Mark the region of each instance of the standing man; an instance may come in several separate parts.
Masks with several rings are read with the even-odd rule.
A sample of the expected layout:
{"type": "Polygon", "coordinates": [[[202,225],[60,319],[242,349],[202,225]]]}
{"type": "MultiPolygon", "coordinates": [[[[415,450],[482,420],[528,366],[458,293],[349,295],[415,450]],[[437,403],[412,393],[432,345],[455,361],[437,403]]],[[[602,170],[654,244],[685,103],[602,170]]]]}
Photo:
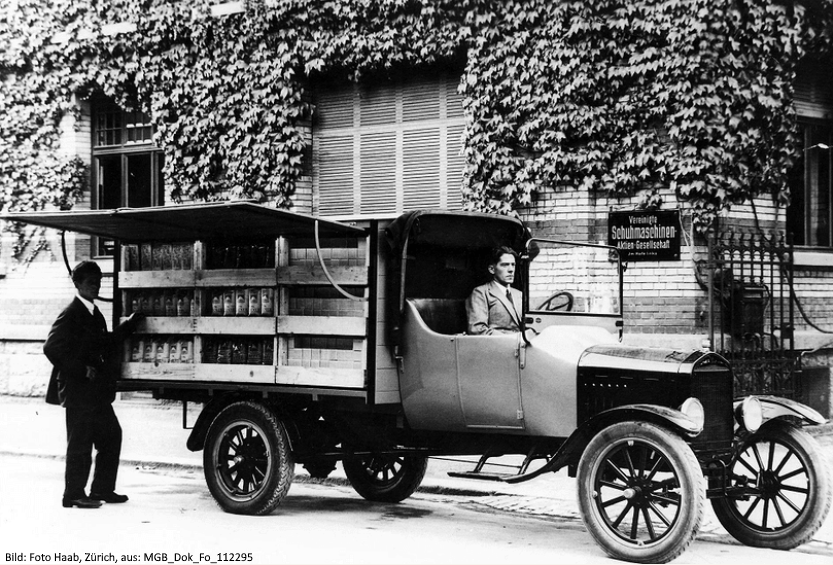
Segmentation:
{"type": "Polygon", "coordinates": [[[65,485],[62,507],[97,508],[104,502],[121,503],[128,501],[128,497],[115,492],[122,437],[122,431],[112,406],[115,395],[115,381],[118,372],[119,352],[122,340],[134,331],[142,316],[134,314],[111,335],[107,330],[106,320],[94,303],[100,292],[102,273],[96,262],[83,261],[72,271],[72,279],[77,291],[75,299],[64,309],[53,324],[43,349],[53,368],[46,396],[47,403],[63,405],[66,410],[67,443],[65,485]],[[94,446],[97,451],[94,476],[89,497],[86,494],[86,486],[92,465],[91,452],[94,446]]]}
{"type": "Polygon", "coordinates": [[[522,306],[522,292],[512,287],[515,272],[517,252],[506,246],[492,249],[488,270],[492,277],[492,282],[476,287],[466,301],[468,324],[467,333],[475,335],[487,335],[497,333],[512,333],[521,331],[520,310],[522,306]]]}

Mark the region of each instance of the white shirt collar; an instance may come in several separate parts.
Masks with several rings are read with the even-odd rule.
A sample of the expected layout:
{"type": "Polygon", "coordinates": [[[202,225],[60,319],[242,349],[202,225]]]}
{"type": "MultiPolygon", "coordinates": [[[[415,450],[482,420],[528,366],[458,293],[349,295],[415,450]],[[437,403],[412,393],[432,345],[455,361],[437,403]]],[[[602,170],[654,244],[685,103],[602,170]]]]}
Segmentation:
{"type": "Polygon", "coordinates": [[[80,294],[76,293],[76,296],[88,310],[92,316],[94,313],[95,307],[94,303],[82,297],[80,294]]]}

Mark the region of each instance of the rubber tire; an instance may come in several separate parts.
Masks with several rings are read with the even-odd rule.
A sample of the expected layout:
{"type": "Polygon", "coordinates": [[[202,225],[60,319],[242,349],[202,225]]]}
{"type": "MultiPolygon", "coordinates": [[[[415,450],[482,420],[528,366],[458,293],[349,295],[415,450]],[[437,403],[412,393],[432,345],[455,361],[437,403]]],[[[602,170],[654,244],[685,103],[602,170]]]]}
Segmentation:
{"type": "Polygon", "coordinates": [[[413,494],[420,485],[424,477],[427,467],[427,458],[414,456],[373,455],[362,457],[350,458],[343,460],[343,468],[349,481],[358,494],[367,500],[377,502],[395,503],[404,500],[413,494]],[[389,478],[380,477],[383,473],[392,471],[393,475],[389,478]]]}
{"type": "Polygon", "coordinates": [[[286,496],[294,476],[294,465],[287,436],[283,426],[272,410],[259,403],[243,401],[231,404],[222,410],[212,423],[208,431],[204,453],[204,473],[209,490],[220,507],[227,512],[236,514],[263,515],[272,512],[286,496]],[[251,462],[256,455],[260,461],[255,464],[259,477],[252,483],[253,489],[242,492],[238,480],[242,475],[230,471],[232,441],[237,440],[238,450],[243,437],[247,435],[245,452],[249,454],[241,462],[251,462]],[[228,467],[223,468],[224,461],[228,467]]]}
{"type": "MultiPolygon", "coordinates": [[[[672,560],[684,552],[698,534],[702,518],[705,496],[704,479],[697,459],[690,447],[679,435],[661,426],[645,422],[620,422],[603,429],[589,442],[580,459],[578,470],[578,500],[584,523],[591,535],[602,549],[613,558],[640,563],[664,563],[672,560]],[[623,447],[638,455],[638,448],[645,448],[661,455],[669,463],[669,468],[678,479],[677,495],[678,510],[669,521],[671,525],[653,541],[632,540],[632,532],[617,532],[615,522],[618,514],[623,516],[627,513],[631,520],[622,519],[622,523],[633,524],[630,500],[625,501],[625,488],[608,488],[603,492],[622,491],[622,503],[627,506],[621,513],[611,506],[605,511],[596,501],[607,501],[595,487],[597,480],[605,476],[599,473],[607,468],[608,456],[615,460],[623,447]],[[616,512],[612,517],[604,512],[616,512]]],[[[635,494],[637,504],[641,499],[641,494],[635,494]]],[[[657,533],[648,531],[649,538],[657,533]]],[[[663,504],[657,498],[655,506],[663,504]]],[[[631,472],[625,467],[625,475],[631,472]]],[[[638,517],[644,521],[644,513],[638,517]]]]}
{"type": "MultiPolygon", "coordinates": [[[[745,440],[738,453],[742,454],[755,446],[768,471],[773,467],[777,470],[782,459],[769,461],[769,448],[761,449],[764,444],[779,444],[793,450],[806,473],[806,480],[797,475],[788,486],[801,486],[808,491],[804,502],[792,500],[801,509],[787,525],[774,529],[763,529],[763,523],[753,524],[743,518],[744,511],[750,509],[745,501],[740,509],[737,500],[725,498],[711,500],[717,518],[730,535],[745,545],[763,548],[789,550],[809,541],[825,521],[831,506],[831,492],[829,470],[819,445],[809,434],[787,422],[776,420],[768,423],[745,440]]],[[[772,504],[759,496],[753,496],[751,500],[764,501],[768,511],[772,512],[772,504]]],[[[749,478],[754,473],[744,466],[740,466],[749,478]]],[[[781,495],[783,489],[777,488],[777,495],[781,495]]],[[[759,472],[754,474],[755,480],[761,476],[759,472]]],[[[782,512],[788,509],[782,504],[782,512]]],[[[734,460],[731,470],[736,469],[734,460]]],[[[777,511],[773,516],[778,519],[777,511]]],[[[796,459],[790,455],[787,459],[796,459]]]]}
{"type": "Polygon", "coordinates": [[[318,479],[325,479],[336,469],[336,462],[322,461],[324,462],[312,462],[303,464],[303,466],[311,478],[318,479]]]}

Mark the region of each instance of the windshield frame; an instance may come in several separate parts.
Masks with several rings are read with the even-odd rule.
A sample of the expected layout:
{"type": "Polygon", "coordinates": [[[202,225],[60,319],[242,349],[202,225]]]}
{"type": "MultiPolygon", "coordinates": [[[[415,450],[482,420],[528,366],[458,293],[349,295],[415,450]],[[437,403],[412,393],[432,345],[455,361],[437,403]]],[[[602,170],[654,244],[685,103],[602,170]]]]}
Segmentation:
{"type": "Polygon", "coordinates": [[[624,319],[624,283],[623,278],[625,266],[620,251],[617,247],[603,244],[532,237],[525,243],[525,251],[521,259],[523,284],[523,315],[531,314],[542,315],[594,317],[624,319]],[[619,306],[618,313],[583,312],[544,310],[531,310],[530,305],[531,288],[530,267],[539,251],[538,243],[575,247],[586,247],[605,250],[615,253],[616,261],[616,270],[618,277],[618,292],[617,296],[619,306]]]}

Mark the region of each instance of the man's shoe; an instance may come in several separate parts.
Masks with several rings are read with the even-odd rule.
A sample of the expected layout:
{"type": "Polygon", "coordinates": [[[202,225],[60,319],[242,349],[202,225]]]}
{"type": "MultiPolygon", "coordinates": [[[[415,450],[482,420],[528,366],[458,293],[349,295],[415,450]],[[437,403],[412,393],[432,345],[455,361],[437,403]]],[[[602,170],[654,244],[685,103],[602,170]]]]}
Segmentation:
{"type": "Polygon", "coordinates": [[[67,498],[65,496],[62,500],[62,506],[65,508],[70,508],[74,506],[81,508],[99,508],[102,504],[100,501],[91,499],[92,498],[85,496],[85,495],[77,498],[67,498]]]}
{"type": "Polygon", "coordinates": [[[90,498],[94,501],[100,501],[110,503],[123,503],[128,501],[128,496],[120,494],[113,492],[105,494],[91,493],[90,498]]]}

